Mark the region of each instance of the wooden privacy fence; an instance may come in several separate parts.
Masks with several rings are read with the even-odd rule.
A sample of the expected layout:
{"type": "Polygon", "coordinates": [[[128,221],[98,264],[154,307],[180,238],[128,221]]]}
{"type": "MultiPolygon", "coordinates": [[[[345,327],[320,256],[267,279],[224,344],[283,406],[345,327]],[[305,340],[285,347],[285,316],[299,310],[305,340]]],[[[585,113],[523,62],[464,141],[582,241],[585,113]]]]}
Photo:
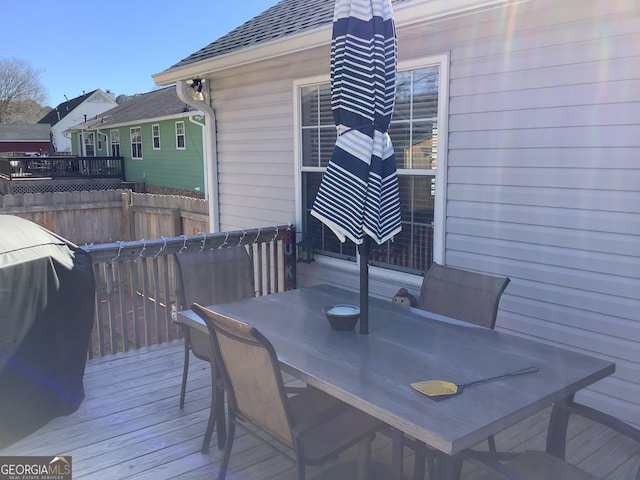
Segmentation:
{"type": "Polygon", "coordinates": [[[39,224],[78,245],[111,242],[121,240],[125,241],[196,234],[202,231],[209,231],[208,204],[206,200],[174,195],[159,195],[135,193],[128,190],[103,190],[95,191],[54,192],[0,195],[0,213],[5,214],[16,215],[39,224]]]}
{"type": "Polygon", "coordinates": [[[295,248],[295,228],[291,225],[276,226],[226,232],[155,238],[151,240],[126,241],[82,246],[91,255],[96,283],[96,303],[95,322],[89,353],[91,357],[124,351],[177,338],[181,334],[173,324],[176,312],[191,306],[181,304],[182,294],[177,277],[177,270],[174,255],[188,254],[189,251],[244,246],[253,260],[256,296],[288,290],[296,287],[295,248]]]}

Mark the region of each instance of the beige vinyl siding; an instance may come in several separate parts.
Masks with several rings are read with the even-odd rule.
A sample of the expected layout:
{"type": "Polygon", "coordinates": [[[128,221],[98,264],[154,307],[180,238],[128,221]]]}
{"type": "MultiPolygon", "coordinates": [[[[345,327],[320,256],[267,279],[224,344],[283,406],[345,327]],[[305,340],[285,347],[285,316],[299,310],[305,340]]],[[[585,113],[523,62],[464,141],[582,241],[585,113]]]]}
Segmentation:
{"type": "Polygon", "coordinates": [[[220,220],[222,229],[234,229],[295,222],[296,205],[295,200],[294,132],[293,81],[302,76],[328,74],[328,49],[319,53],[301,55],[287,63],[267,62],[226,72],[224,76],[215,80],[212,87],[218,127],[217,133],[220,187],[220,220]]]}
{"type": "Polygon", "coordinates": [[[640,425],[640,168],[640,61],[640,14],[630,2],[561,2],[536,1],[518,5],[498,16],[493,12],[467,18],[438,26],[444,32],[455,33],[456,37],[439,37],[439,43],[451,43],[449,148],[446,218],[446,262],[460,267],[507,275],[513,279],[502,300],[497,327],[616,361],[617,373],[582,394],[587,401],[640,425]],[[503,21],[514,28],[498,35],[496,27],[503,21]]]}
{"type": "MultiPolygon", "coordinates": [[[[449,54],[449,125],[447,171],[445,262],[453,266],[509,276],[512,280],[501,300],[497,328],[616,361],[617,373],[581,393],[581,399],[640,426],[640,135],[640,6],[632,1],[575,0],[571,1],[532,0],[456,17],[398,27],[399,61],[419,61],[435,55],[449,54]]],[[[329,51],[328,47],[225,71],[212,81],[213,101],[217,114],[221,229],[246,228],[296,220],[293,85],[297,79],[329,74],[329,51]]],[[[320,259],[314,265],[298,264],[298,284],[330,283],[358,289],[357,267],[320,259]]],[[[390,299],[400,286],[420,287],[421,277],[408,278],[371,268],[370,293],[390,299]]]]}

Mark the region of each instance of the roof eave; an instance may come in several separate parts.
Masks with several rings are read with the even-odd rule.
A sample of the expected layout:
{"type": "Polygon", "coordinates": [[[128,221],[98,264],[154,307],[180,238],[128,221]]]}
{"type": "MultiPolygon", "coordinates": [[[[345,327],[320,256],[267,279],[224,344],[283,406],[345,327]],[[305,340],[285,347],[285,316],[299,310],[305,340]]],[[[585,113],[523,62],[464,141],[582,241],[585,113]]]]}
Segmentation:
{"type": "Polygon", "coordinates": [[[284,37],[280,39],[239,50],[183,66],[169,69],[152,75],[154,82],[161,86],[168,85],[192,78],[205,77],[209,74],[220,71],[261,61],[272,59],[321,46],[328,45],[331,39],[331,25],[327,25],[320,28],[284,37]]]}
{"type": "MultiPolygon", "coordinates": [[[[261,61],[269,60],[318,47],[328,46],[331,41],[332,24],[328,24],[323,26],[296,34],[283,37],[273,41],[249,47],[183,66],[169,69],[151,76],[157,85],[163,86],[195,78],[205,77],[213,73],[261,61]]],[[[476,11],[490,9],[506,5],[526,2],[530,0],[417,0],[413,2],[402,3],[394,8],[394,17],[396,28],[407,28],[419,23],[430,23],[448,18],[466,15],[476,11]]]]}
{"type": "Polygon", "coordinates": [[[187,112],[181,112],[159,116],[127,121],[118,121],[113,123],[107,122],[88,125],[86,124],[79,124],[69,128],[65,131],[96,130],[117,128],[162,121],[183,119],[190,116],[203,115],[204,113],[199,110],[192,110],[187,112]]]}

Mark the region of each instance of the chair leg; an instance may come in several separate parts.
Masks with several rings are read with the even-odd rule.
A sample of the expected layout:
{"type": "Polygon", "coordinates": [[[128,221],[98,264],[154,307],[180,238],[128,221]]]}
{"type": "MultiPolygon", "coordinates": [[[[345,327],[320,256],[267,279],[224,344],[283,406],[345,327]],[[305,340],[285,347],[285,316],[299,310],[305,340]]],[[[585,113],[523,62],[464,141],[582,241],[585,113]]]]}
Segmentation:
{"type": "Polygon", "coordinates": [[[224,390],[220,385],[221,378],[218,369],[214,365],[210,365],[211,370],[212,386],[210,409],[208,422],[201,448],[201,453],[207,453],[210,445],[213,430],[217,423],[217,434],[218,450],[224,450],[226,441],[226,434],[224,396],[224,390]]]}
{"type": "Polygon", "coordinates": [[[184,328],[183,330],[184,334],[184,342],[185,350],[183,370],[180,400],[179,404],[181,409],[184,407],[184,403],[185,399],[187,378],[189,366],[190,346],[190,338],[189,334],[188,329],[184,328]]]}
{"type": "Polygon", "coordinates": [[[227,440],[225,443],[225,447],[218,477],[218,480],[224,480],[226,476],[227,471],[230,458],[231,451],[234,439],[235,429],[235,418],[230,418],[228,434],[227,440]]]}
{"type": "Polygon", "coordinates": [[[224,388],[218,387],[217,400],[216,398],[217,424],[217,430],[216,428],[217,435],[218,449],[221,450],[224,448],[226,442],[227,436],[226,428],[225,409],[225,393],[224,388]]]}
{"type": "MultiPolygon", "coordinates": [[[[217,402],[216,395],[212,393],[208,422],[202,444],[201,449],[201,453],[205,454],[208,452],[213,430],[215,426],[218,417],[217,406],[217,402]]],[[[224,444],[221,448],[219,444],[220,449],[224,448],[224,444]]]]}

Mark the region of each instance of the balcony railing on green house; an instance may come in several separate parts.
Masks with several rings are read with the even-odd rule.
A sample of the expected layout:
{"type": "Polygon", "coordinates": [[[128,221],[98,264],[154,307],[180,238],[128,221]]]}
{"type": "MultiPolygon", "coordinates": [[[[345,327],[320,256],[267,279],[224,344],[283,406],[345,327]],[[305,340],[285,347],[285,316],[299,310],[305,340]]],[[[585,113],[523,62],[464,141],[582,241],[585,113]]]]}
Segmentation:
{"type": "Polygon", "coordinates": [[[177,268],[174,255],[188,254],[189,251],[242,246],[247,249],[253,262],[255,287],[257,296],[283,291],[295,287],[295,228],[291,225],[276,226],[226,232],[103,244],[89,245],[81,247],[91,255],[96,283],[96,302],[95,321],[89,353],[90,357],[125,351],[178,338],[182,334],[172,322],[177,311],[191,307],[181,303],[183,297],[177,277],[177,268]]]}
{"type": "Polygon", "coordinates": [[[0,157],[0,174],[11,180],[34,178],[118,178],[125,180],[124,157],[84,157],[62,156],[13,156],[11,157],[0,157]]]}
{"type": "Polygon", "coordinates": [[[106,190],[122,188],[125,177],[124,157],[78,157],[68,155],[64,156],[0,156],[0,193],[7,194],[20,194],[54,192],[98,190],[106,190]]]}

